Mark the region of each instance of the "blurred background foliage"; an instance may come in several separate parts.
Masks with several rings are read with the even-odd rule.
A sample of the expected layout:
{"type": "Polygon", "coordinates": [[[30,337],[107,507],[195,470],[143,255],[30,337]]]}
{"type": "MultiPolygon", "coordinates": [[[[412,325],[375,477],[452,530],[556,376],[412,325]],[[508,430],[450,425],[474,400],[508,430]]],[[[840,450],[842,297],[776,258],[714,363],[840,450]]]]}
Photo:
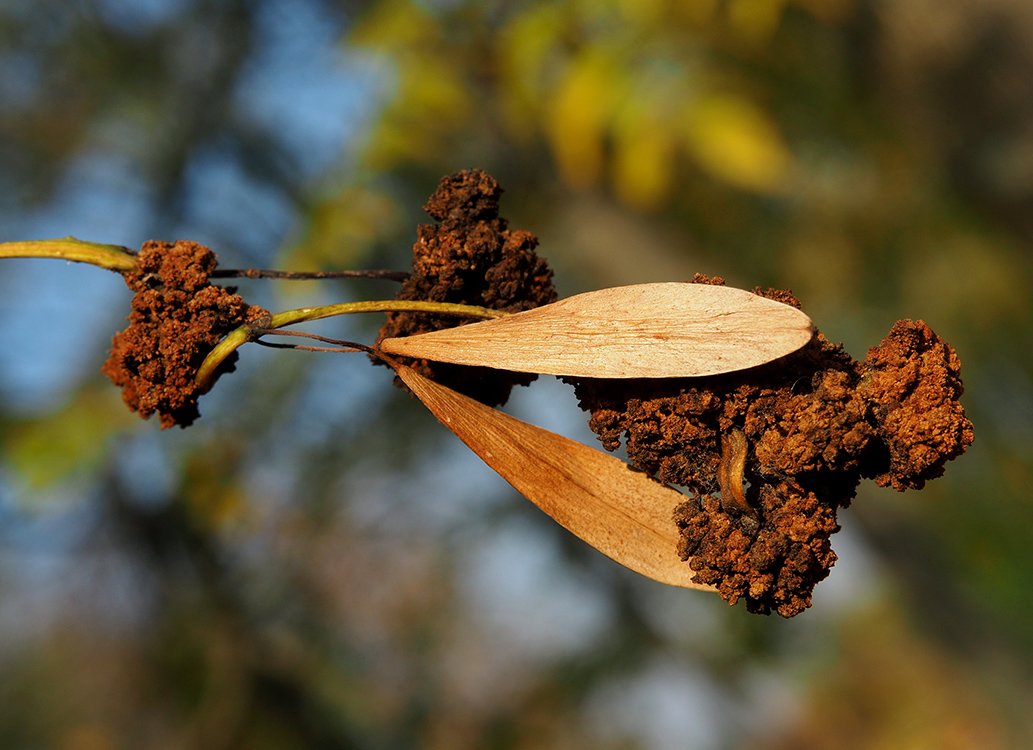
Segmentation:
{"type": "MultiPolygon", "coordinates": [[[[0,277],[0,746],[7,748],[747,748],[1019,748],[1033,744],[1033,543],[1033,320],[1029,290],[1033,284],[1033,5],[1021,0],[635,0],[478,2],[467,0],[6,0],[0,7],[0,225],[4,240],[67,235],[123,244],[182,237],[211,244],[228,267],[405,268],[422,204],[442,175],[474,165],[491,171],[504,186],[503,215],[539,235],[563,295],[610,285],[720,274],[736,285],[792,287],[822,330],[860,357],[901,317],[922,317],[960,350],[977,444],[925,490],[904,495],[864,486],[834,542],[842,558],[806,613],[791,621],[752,616],[715,598],[646,582],[582,547],[517,496],[362,357],[245,351],[237,371],[202,401],[203,420],[187,431],[163,431],[128,414],[97,370],[112,332],[122,325],[130,295],[113,274],[46,261],[3,261],[0,277]]],[[[241,291],[271,309],[393,294],[388,282],[314,283],[247,282],[241,291]]],[[[514,397],[511,412],[590,442],[568,388],[545,378],[514,397]]],[[[331,335],[371,338],[376,320],[327,323],[331,335]]]]}

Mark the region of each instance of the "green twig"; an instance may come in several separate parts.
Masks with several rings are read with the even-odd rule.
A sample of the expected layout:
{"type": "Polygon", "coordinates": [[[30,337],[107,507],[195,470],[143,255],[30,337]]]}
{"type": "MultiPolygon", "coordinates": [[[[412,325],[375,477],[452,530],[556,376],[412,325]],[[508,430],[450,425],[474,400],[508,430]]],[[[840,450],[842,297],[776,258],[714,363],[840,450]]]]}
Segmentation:
{"type": "Polygon", "coordinates": [[[25,258],[29,257],[62,259],[68,261],[86,263],[120,273],[131,271],[136,267],[137,256],[127,248],[117,245],[86,242],[70,236],[65,238],[49,240],[21,241],[0,243],[0,258],[25,258]]]}
{"type": "Polygon", "coordinates": [[[505,312],[482,307],[452,303],[411,300],[377,300],[342,303],[284,311],[239,327],[228,334],[212,349],[198,370],[195,380],[202,394],[213,385],[217,370],[228,357],[242,345],[276,329],[286,326],[340,315],[375,312],[415,312],[481,319],[505,317],[505,312]]]}

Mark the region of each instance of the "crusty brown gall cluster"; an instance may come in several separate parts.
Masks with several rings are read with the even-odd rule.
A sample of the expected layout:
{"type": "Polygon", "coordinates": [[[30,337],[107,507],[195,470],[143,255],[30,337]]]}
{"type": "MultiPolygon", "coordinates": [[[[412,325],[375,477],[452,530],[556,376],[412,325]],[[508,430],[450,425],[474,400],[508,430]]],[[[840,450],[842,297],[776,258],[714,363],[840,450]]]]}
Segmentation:
{"type": "MultiPolygon", "coordinates": [[[[196,372],[212,348],[230,331],[246,322],[254,321],[267,314],[262,308],[248,305],[243,298],[227,289],[210,284],[208,280],[217,263],[215,254],[205,246],[189,241],[171,242],[150,241],[144,244],[139,255],[136,269],[125,274],[126,283],[134,293],[128,327],[114,336],[110,355],[101,369],[122,390],[125,403],[146,418],[157,411],[163,428],[189,425],[198,417],[196,372]]],[[[232,370],[235,354],[228,361],[224,371],[232,370]]]]}
{"type": "MultiPolygon", "coordinates": [[[[973,441],[973,429],[959,400],[963,392],[958,355],[922,321],[902,320],[859,362],[819,332],[798,351],[763,365],[726,374],[687,378],[680,362],[671,377],[628,379],[570,378],[581,406],[590,412],[589,425],[609,451],[625,445],[629,464],[656,480],[687,490],[670,521],[678,529],[677,553],[693,571],[693,581],[716,588],[730,604],[744,599],[748,611],[792,617],[810,606],[813,591],[837,560],[830,539],[838,529],[837,512],[852,501],[863,478],[900,491],[918,488],[943,473],[946,462],[962,454],[973,441]]],[[[212,350],[232,329],[270,317],[232,291],[209,283],[217,261],[210,249],[192,242],[148,242],[125,280],[134,293],[129,327],[116,335],[103,371],[122,391],[127,404],[146,418],[157,411],[163,427],[190,425],[198,416],[196,372],[212,350]]],[[[443,178],[424,208],[436,223],[419,226],[411,270],[396,300],[463,304],[516,313],[556,301],[551,268],[536,254],[537,238],[527,231],[511,230],[499,215],[500,186],[489,174],[471,169],[443,178]]],[[[514,384],[529,384],[536,375],[421,360],[407,363],[419,374],[491,406],[505,403],[514,384]]],[[[468,320],[439,314],[391,311],[379,332],[379,341],[463,325],[468,320]]],[[[755,289],[754,294],[799,308],[801,303],[787,290],[755,289]]],[[[724,280],[697,275],[694,283],[722,285],[724,280]]],[[[383,365],[384,352],[374,348],[373,361],[383,365]]],[[[232,370],[234,353],[221,366],[232,370]]],[[[642,317],[652,324],[654,312],[642,317]]]]}
{"type": "MultiPolygon", "coordinates": [[[[507,220],[499,216],[499,197],[502,191],[494,178],[481,170],[465,170],[443,178],[423,209],[438,223],[419,226],[413,250],[413,271],[395,299],[471,304],[512,313],[527,310],[556,300],[556,293],[552,281],[552,271],[544,259],[536,254],[537,239],[531,232],[507,229],[507,220]]],[[[536,375],[421,361],[414,366],[423,375],[462,392],[489,405],[498,405],[505,402],[513,385],[531,383],[536,375]]],[[[379,338],[406,336],[458,325],[456,318],[422,313],[390,312],[379,338]]]]}
{"type": "MultiPolygon", "coordinates": [[[[972,426],[958,400],[961,394],[960,366],[956,353],[922,322],[902,321],[859,363],[819,333],[800,351],[753,370],[706,378],[673,380],[580,380],[574,383],[581,406],[591,412],[590,425],[608,450],[625,442],[630,463],[664,482],[685,487],[691,495],[674,513],[681,535],[680,554],[694,568],[696,582],[714,585],[731,604],[743,598],[749,611],[793,616],[809,606],[813,589],[837,559],[828,538],[837,530],[836,511],[850,502],[862,477],[903,490],[940,475],[947,461],[961,454],[973,440],[972,426]]],[[[800,303],[785,290],[755,290],[758,294],[796,306],[800,303]]],[[[698,275],[698,283],[722,283],[698,275]]]]}
{"type": "Polygon", "coordinates": [[[858,390],[872,412],[880,443],[885,449],[873,477],[879,486],[891,486],[898,490],[922,488],[926,481],[942,476],[946,461],[964,452],[973,439],[972,427],[958,399],[963,390],[957,353],[921,321],[902,320],[897,322],[880,345],[870,350],[864,362],[858,390]]]}

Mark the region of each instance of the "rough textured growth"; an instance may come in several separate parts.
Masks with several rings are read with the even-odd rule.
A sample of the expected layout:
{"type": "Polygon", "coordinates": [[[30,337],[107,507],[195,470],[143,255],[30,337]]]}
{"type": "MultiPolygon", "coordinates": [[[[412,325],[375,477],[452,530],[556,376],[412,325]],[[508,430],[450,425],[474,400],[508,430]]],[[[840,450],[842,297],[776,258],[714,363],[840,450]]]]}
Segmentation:
{"type": "MultiPolygon", "coordinates": [[[[556,300],[556,294],[552,282],[552,272],[547,263],[535,253],[537,239],[531,232],[507,229],[507,221],[499,216],[498,200],[502,191],[495,179],[481,170],[465,170],[443,178],[424,208],[437,224],[420,226],[413,250],[413,272],[398,294],[396,299],[462,303],[512,312],[521,312],[556,300]]],[[[535,375],[502,372],[488,368],[468,367],[422,361],[410,364],[421,374],[490,405],[505,403],[513,385],[531,383],[535,375]]],[[[416,334],[461,324],[456,318],[416,313],[390,313],[379,335],[379,339],[416,334]]]]}
{"type": "Polygon", "coordinates": [[[863,374],[858,390],[873,413],[879,437],[886,450],[886,464],[870,474],[880,486],[892,485],[895,489],[921,488],[926,481],[942,475],[947,461],[961,455],[973,440],[973,428],[958,400],[963,391],[958,355],[922,321],[902,320],[896,323],[883,341],[870,350],[862,366],[863,374]]]}
{"type": "MultiPolygon", "coordinates": [[[[265,310],[248,304],[231,290],[209,284],[208,279],[216,264],[215,254],[206,247],[193,242],[167,242],[149,241],[141,248],[136,270],[125,274],[126,283],[134,293],[128,327],[114,336],[110,355],[101,370],[123,390],[123,397],[128,406],[146,419],[157,411],[163,428],[175,425],[188,426],[199,416],[197,405],[198,392],[194,380],[198,368],[211,349],[226,333],[242,324],[267,314],[265,310]]],[[[222,371],[230,371],[236,358],[234,353],[222,371]]]]}
{"type": "Polygon", "coordinates": [[[826,575],[836,559],[829,538],[838,528],[834,506],[796,484],[785,481],[761,485],[756,500],[758,504],[756,517],[727,511],[713,495],[697,496],[678,507],[674,517],[682,536],[678,551],[696,573],[694,581],[715,586],[722,597],[733,603],[744,597],[748,611],[764,614],[774,611],[785,617],[793,616],[809,606],[812,587],[826,575]]]}
{"type": "MultiPolygon", "coordinates": [[[[592,413],[589,424],[609,451],[625,443],[630,463],[664,482],[686,487],[692,495],[674,514],[681,533],[680,553],[697,572],[694,581],[714,585],[730,604],[744,598],[749,611],[793,616],[810,605],[812,591],[836,560],[828,538],[837,530],[836,511],[851,502],[862,476],[903,491],[942,473],[945,462],[962,453],[972,441],[972,428],[958,400],[962,392],[957,355],[922,322],[901,321],[861,364],[818,332],[810,344],[787,357],[748,371],[700,379],[620,381],[584,379],[573,381],[581,406],[592,413]]],[[[787,290],[755,290],[757,294],[796,306],[800,302],[787,290]]],[[[724,283],[697,274],[696,283],[724,283]]]]}

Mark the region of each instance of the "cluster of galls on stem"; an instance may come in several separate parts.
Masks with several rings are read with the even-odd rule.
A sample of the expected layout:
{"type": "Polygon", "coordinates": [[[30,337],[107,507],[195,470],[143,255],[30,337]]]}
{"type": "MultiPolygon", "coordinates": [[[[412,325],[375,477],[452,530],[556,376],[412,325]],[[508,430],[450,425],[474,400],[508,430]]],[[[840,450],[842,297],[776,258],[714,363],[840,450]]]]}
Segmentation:
{"type": "MultiPolygon", "coordinates": [[[[124,274],[125,282],[134,293],[128,327],[114,336],[110,354],[102,370],[122,391],[126,404],[145,419],[158,412],[162,427],[188,426],[199,416],[197,401],[199,394],[196,375],[201,363],[220,339],[236,327],[269,315],[264,309],[248,304],[232,290],[211,284],[208,279],[218,263],[215,254],[205,246],[190,241],[168,242],[151,241],[144,244],[137,258],[136,268],[124,274]]],[[[222,365],[221,372],[232,371],[236,358],[235,352],[222,365]]]]}
{"type": "MultiPolygon", "coordinates": [[[[520,312],[555,301],[557,296],[552,281],[552,271],[544,259],[536,255],[537,237],[528,231],[508,229],[507,220],[499,216],[499,196],[503,192],[494,178],[481,170],[465,170],[443,178],[423,208],[438,223],[419,225],[413,251],[412,272],[395,299],[469,304],[510,313],[520,312]]],[[[422,360],[408,363],[421,374],[492,406],[505,403],[514,385],[527,385],[537,377],[533,374],[508,372],[482,367],[470,367],[422,360]]],[[[407,336],[457,325],[454,318],[411,312],[389,313],[378,339],[407,336]]]]}
{"type": "MultiPolygon", "coordinates": [[[[959,400],[962,390],[958,355],[923,322],[903,320],[860,363],[820,333],[798,352],[752,370],[705,378],[617,380],[571,379],[581,406],[591,413],[590,424],[608,451],[625,442],[629,463],[660,481],[685,488],[689,493],[672,518],[680,532],[679,553],[695,571],[694,581],[713,586],[732,604],[743,598],[749,611],[793,616],[809,606],[814,586],[826,577],[836,558],[829,537],[838,530],[837,510],[849,504],[862,477],[899,490],[917,488],[943,473],[945,463],[965,451],[974,435],[959,400]]],[[[498,183],[482,172],[463,172],[443,180],[425,208],[440,224],[421,226],[413,252],[414,273],[402,291],[402,298],[472,303],[515,312],[555,300],[549,267],[533,253],[538,241],[528,232],[509,232],[498,214],[498,183]]],[[[534,376],[421,361],[422,373],[490,404],[503,404],[513,383],[528,383],[534,376]]],[[[410,335],[455,324],[416,313],[395,313],[381,331],[381,337],[410,335]]],[[[788,290],[755,290],[756,294],[796,307],[801,304],[788,290]]],[[[723,279],[696,275],[695,283],[724,284],[723,279]]]]}
{"type": "MultiPolygon", "coordinates": [[[[234,290],[209,283],[218,263],[214,252],[196,242],[148,242],[143,246],[132,270],[122,274],[134,295],[128,327],[114,337],[111,353],[102,370],[122,390],[126,405],[146,418],[157,412],[163,427],[188,426],[199,416],[197,402],[203,387],[196,381],[199,369],[214,346],[232,330],[268,318],[267,310],[247,304],[234,290]]],[[[510,313],[525,310],[556,300],[551,268],[534,251],[538,240],[529,232],[509,229],[497,210],[501,190],[494,178],[481,171],[468,170],[444,178],[424,208],[439,223],[420,226],[413,250],[413,267],[394,299],[401,301],[461,303],[510,313]]],[[[423,374],[491,405],[504,403],[513,385],[530,383],[536,376],[422,361],[411,364],[423,374]]],[[[402,336],[457,325],[456,317],[431,313],[390,312],[379,337],[402,336]]],[[[222,362],[216,375],[233,370],[235,351],[222,362]]]]}
{"type": "MultiPolygon", "coordinates": [[[[819,333],[798,352],[750,370],[703,378],[619,380],[571,379],[581,406],[592,414],[589,424],[609,451],[625,442],[629,463],[660,481],[688,490],[671,521],[680,530],[679,554],[695,572],[693,581],[713,586],[732,604],[743,598],[749,611],[793,616],[810,605],[812,592],[836,560],[829,538],[838,530],[837,511],[850,503],[863,477],[898,490],[921,487],[971,444],[974,432],[959,401],[962,391],[958,355],[923,322],[903,320],[860,363],[819,333]]],[[[135,293],[129,327],[116,336],[104,372],[122,388],[126,402],[145,417],[157,411],[164,427],[190,424],[197,416],[197,370],[214,345],[233,328],[267,317],[266,311],[247,304],[238,294],[208,282],[217,262],[209,249],[191,242],[145,244],[126,282],[135,293]]],[[[424,208],[438,223],[420,226],[413,250],[413,269],[395,299],[469,304],[509,312],[525,311],[556,300],[551,268],[535,252],[538,240],[529,232],[509,229],[499,214],[499,185],[485,172],[469,170],[444,178],[424,208]]],[[[424,375],[490,405],[504,404],[513,385],[532,382],[534,375],[421,361],[408,363],[424,375]]],[[[392,312],[378,338],[405,336],[457,325],[456,318],[419,312],[392,312]]],[[[756,289],[755,293],[799,308],[800,303],[789,291],[756,289]]],[[[696,275],[695,283],[724,284],[722,279],[696,275]]]]}
{"type": "MultiPolygon", "coordinates": [[[[945,463],[963,452],[973,440],[973,430],[961,404],[960,364],[955,351],[920,321],[903,320],[859,363],[818,332],[810,343],[793,354],[751,370],[698,379],[604,381],[585,379],[574,382],[581,406],[591,412],[590,426],[610,451],[624,439],[630,463],[666,483],[682,486],[692,494],[674,513],[680,536],[679,553],[696,572],[693,581],[714,586],[730,604],[744,598],[749,611],[793,616],[810,605],[812,591],[836,560],[829,537],[838,530],[836,511],[849,504],[862,477],[899,490],[918,488],[943,473],[945,463]]],[[[799,302],[787,290],[758,290],[754,293],[799,307],[799,302]]],[[[724,283],[697,274],[696,283],[724,283]]]]}

